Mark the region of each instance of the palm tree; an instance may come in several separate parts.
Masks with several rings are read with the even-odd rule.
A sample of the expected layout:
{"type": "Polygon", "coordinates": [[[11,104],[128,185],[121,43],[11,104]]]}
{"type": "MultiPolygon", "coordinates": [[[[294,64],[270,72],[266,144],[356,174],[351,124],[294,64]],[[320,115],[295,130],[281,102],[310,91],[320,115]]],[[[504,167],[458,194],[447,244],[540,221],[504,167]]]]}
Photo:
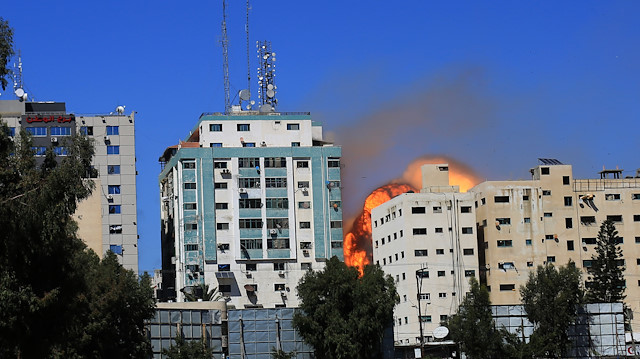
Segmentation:
{"type": "Polygon", "coordinates": [[[218,301],[224,296],[219,292],[217,287],[215,287],[210,290],[208,284],[199,284],[198,286],[194,287],[191,292],[187,292],[183,290],[184,295],[186,301],[197,301],[200,299],[203,301],[218,301]]]}

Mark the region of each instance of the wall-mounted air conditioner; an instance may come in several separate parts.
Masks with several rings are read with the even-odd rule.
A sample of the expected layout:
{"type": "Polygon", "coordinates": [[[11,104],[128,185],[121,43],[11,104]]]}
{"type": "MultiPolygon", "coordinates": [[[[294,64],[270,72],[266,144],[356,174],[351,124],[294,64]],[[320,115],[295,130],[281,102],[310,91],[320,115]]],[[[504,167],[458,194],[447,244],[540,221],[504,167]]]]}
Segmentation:
{"type": "Polygon", "coordinates": [[[58,142],[58,138],[56,137],[51,137],[50,139],[52,143],[56,143],[58,142]]]}
{"type": "Polygon", "coordinates": [[[244,188],[239,188],[239,193],[244,194],[248,193],[246,192],[248,191],[244,188]]]}

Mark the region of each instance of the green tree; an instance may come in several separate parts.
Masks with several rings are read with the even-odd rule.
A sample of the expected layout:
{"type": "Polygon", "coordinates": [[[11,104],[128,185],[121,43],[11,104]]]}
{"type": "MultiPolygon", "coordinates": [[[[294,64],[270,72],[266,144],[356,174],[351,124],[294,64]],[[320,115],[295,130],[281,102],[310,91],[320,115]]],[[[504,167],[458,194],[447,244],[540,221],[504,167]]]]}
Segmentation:
{"type": "Polygon", "coordinates": [[[385,327],[392,325],[394,305],[400,301],[393,280],[390,276],[386,276],[378,265],[367,265],[361,278],[357,269],[347,265],[334,256],[327,263],[326,267],[321,271],[311,271],[306,273],[296,288],[301,301],[300,310],[294,314],[293,325],[305,340],[314,347],[316,357],[320,359],[329,358],[376,358],[380,356],[380,347],[385,327]]]}
{"type": "Polygon", "coordinates": [[[0,85],[4,91],[8,83],[7,78],[12,72],[8,67],[9,62],[11,58],[14,53],[13,46],[13,29],[9,26],[9,22],[0,17],[0,85]]]}
{"type": "Polygon", "coordinates": [[[516,340],[503,328],[497,329],[494,322],[491,309],[491,304],[488,290],[484,285],[480,285],[473,276],[469,281],[470,285],[470,290],[465,296],[462,303],[458,309],[456,314],[449,318],[446,324],[450,331],[451,339],[460,345],[460,349],[470,358],[474,359],[479,358],[487,358],[514,357],[511,352],[517,351],[509,343],[516,340]]]}
{"type": "Polygon", "coordinates": [[[590,284],[587,290],[586,296],[586,300],[591,303],[602,302],[608,303],[613,302],[622,302],[625,298],[625,282],[623,274],[625,268],[622,262],[623,255],[622,250],[618,243],[619,238],[618,233],[613,222],[609,220],[605,220],[600,227],[597,238],[596,254],[592,256],[592,265],[589,269],[589,280],[590,284]]]}
{"type": "Polygon", "coordinates": [[[57,163],[49,152],[42,166],[36,168],[30,136],[22,130],[15,142],[7,136],[7,126],[0,126],[0,225],[3,229],[0,233],[0,357],[46,358],[111,357],[134,357],[140,353],[148,353],[148,340],[143,334],[142,322],[153,314],[153,301],[149,278],[139,281],[133,272],[123,270],[112,253],[101,262],[95,253],[89,250],[77,235],[77,224],[71,219],[79,201],[89,196],[94,185],[92,181],[83,178],[90,168],[93,149],[91,142],[85,137],[72,137],[66,145],[69,154],[57,163]],[[118,352],[109,346],[125,348],[128,353],[118,352]]]}
{"type": "Polygon", "coordinates": [[[568,327],[576,321],[578,308],[583,302],[583,291],[581,285],[581,272],[571,260],[566,266],[562,266],[557,269],[551,264],[538,267],[535,273],[531,272],[527,282],[520,290],[523,305],[529,319],[533,323],[535,328],[527,348],[530,354],[535,357],[562,357],[570,347],[571,343],[567,333],[568,327]]]}
{"type": "Polygon", "coordinates": [[[272,359],[294,359],[296,356],[296,352],[287,352],[281,349],[277,349],[274,347],[272,347],[271,356],[272,359]]]}
{"type": "Polygon", "coordinates": [[[191,302],[198,301],[200,298],[204,301],[216,301],[222,298],[222,294],[219,292],[217,287],[210,289],[208,284],[200,284],[194,288],[192,292],[184,292],[185,300],[191,302]]]}
{"type": "Polygon", "coordinates": [[[212,349],[207,346],[205,340],[185,340],[182,335],[178,335],[175,339],[175,343],[168,349],[164,349],[163,352],[167,359],[211,359],[213,355],[212,349]]]}

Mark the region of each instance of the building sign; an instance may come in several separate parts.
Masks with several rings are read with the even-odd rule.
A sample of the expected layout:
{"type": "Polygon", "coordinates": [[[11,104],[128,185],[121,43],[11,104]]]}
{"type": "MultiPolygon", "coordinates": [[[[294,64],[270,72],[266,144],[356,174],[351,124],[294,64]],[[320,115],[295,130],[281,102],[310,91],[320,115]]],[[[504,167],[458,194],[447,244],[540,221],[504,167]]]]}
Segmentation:
{"type": "Polygon", "coordinates": [[[30,124],[33,123],[47,123],[51,122],[64,123],[75,122],[75,115],[71,114],[57,115],[45,115],[31,114],[29,115],[23,115],[22,117],[23,121],[25,121],[30,124]]]}
{"type": "Polygon", "coordinates": [[[636,354],[640,354],[640,344],[636,344],[634,349],[634,345],[631,345],[627,344],[626,349],[626,356],[635,356],[636,354]]]}

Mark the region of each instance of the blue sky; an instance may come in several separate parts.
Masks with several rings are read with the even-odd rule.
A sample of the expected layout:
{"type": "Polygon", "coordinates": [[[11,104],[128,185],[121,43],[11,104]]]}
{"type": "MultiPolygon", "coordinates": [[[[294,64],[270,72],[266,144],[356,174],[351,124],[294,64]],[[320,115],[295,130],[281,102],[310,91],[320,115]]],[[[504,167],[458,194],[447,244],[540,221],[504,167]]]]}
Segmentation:
{"type": "MultiPolygon", "coordinates": [[[[640,166],[640,124],[640,27],[637,20],[639,1],[352,1],[252,1],[250,15],[252,78],[256,67],[255,40],[270,40],[277,55],[277,77],[279,111],[309,111],[325,124],[325,132],[345,148],[344,210],[355,213],[369,191],[399,176],[410,161],[422,155],[448,155],[471,166],[483,179],[524,179],[539,157],[555,158],[572,165],[577,178],[594,178],[602,167],[625,169],[625,175],[633,175],[640,166]]],[[[26,89],[39,101],[64,101],[71,113],[107,113],[124,104],[128,112],[136,110],[140,271],[160,268],[158,171],[158,159],[165,147],[175,144],[188,133],[202,112],[223,111],[222,54],[220,43],[221,1],[157,2],[130,1],[34,1],[4,1],[0,14],[15,29],[15,46],[22,51],[26,89]]],[[[245,1],[229,0],[228,15],[232,96],[246,86],[245,1]]],[[[0,99],[12,98],[7,92],[0,99]]]]}

